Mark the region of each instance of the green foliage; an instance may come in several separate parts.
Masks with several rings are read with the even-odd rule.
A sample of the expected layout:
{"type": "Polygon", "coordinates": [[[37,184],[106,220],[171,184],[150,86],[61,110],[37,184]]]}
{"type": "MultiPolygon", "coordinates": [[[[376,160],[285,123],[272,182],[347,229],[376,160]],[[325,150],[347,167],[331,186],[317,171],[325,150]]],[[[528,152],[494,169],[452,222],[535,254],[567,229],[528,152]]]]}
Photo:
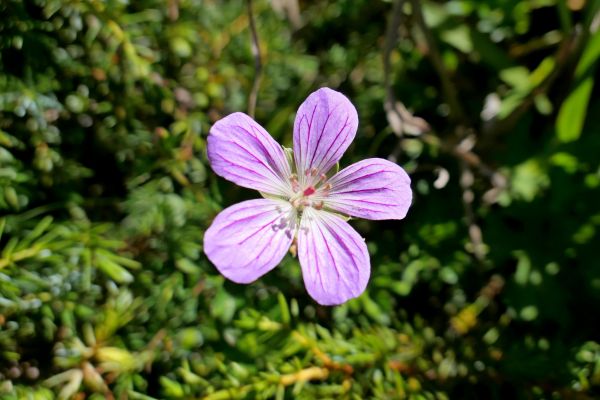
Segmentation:
{"type": "Polygon", "coordinates": [[[411,172],[415,202],[405,221],[351,221],[367,240],[374,270],[366,294],[337,308],[319,307],[305,293],[297,260],[288,255],[279,267],[251,286],[236,285],[222,278],[202,253],[202,235],[220,209],[254,195],[214,176],[205,155],[207,133],[212,123],[229,112],[245,110],[255,74],[245,1],[192,0],[138,1],[3,0],[0,4],[0,393],[2,399],[132,398],[299,399],[595,398],[600,391],[599,317],[595,306],[600,299],[600,268],[596,252],[600,237],[600,138],[598,85],[594,85],[599,49],[598,2],[521,0],[404,2],[396,44],[391,44],[389,89],[382,54],[394,2],[381,0],[253,1],[264,66],[255,117],[281,142],[289,146],[295,109],[312,90],[324,85],[344,91],[359,109],[359,134],[341,164],[373,156],[390,157],[411,172]],[[428,122],[431,132],[416,120],[392,129],[384,106],[388,90],[411,111],[428,122]],[[422,4],[426,28],[420,25],[414,4],[422,4]],[[464,112],[458,117],[452,95],[464,112]]]}
{"type": "Polygon", "coordinates": [[[568,142],[576,140],[580,137],[585,119],[587,109],[594,83],[594,75],[595,65],[600,55],[600,31],[593,34],[584,50],[575,72],[575,87],[568,96],[560,110],[557,119],[557,133],[560,140],[564,142],[568,142]]]}

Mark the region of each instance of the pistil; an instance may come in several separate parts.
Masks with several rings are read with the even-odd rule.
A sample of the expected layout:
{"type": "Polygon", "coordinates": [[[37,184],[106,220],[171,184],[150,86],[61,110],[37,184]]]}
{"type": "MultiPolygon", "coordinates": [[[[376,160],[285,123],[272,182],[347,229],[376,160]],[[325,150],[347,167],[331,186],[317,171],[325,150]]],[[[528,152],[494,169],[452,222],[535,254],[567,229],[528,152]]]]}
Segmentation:
{"type": "Polygon", "coordinates": [[[303,195],[305,196],[309,196],[315,193],[316,191],[314,187],[312,186],[310,186],[305,189],[304,188],[303,195]]]}

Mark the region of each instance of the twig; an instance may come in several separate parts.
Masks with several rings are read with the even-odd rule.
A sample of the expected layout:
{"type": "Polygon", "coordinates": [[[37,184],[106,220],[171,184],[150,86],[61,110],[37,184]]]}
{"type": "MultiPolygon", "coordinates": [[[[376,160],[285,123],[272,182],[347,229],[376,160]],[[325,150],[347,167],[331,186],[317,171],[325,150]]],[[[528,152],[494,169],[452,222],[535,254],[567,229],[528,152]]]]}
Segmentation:
{"type": "MultiPolygon", "coordinates": [[[[484,175],[488,177],[494,185],[498,182],[507,182],[501,175],[495,172],[485,164],[481,160],[476,154],[471,151],[475,144],[475,136],[469,134],[474,131],[459,100],[457,91],[450,79],[450,75],[444,64],[435,40],[424,19],[420,0],[411,0],[415,19],[423,34],[428,48],[428,54],[441,82],[443,95],[450,109],[449,117],[456,125],[454,132],[459,141],[451,146],[441,142],[439,146],[459,159],[461,172],[460,183],[466,223],[473,254],[481,264],[485,258],[485,246],[483,242],[482,230],[477,223],[472,204],[474,199],[474,193],[472,189],[474,177],[470,167],[475,167],[484,175]]],[[[437,140],[437,136],[427,138],[437,140]]]]}
{"type": "MultiPolygon", "coordinates": [[[[202,400],[219,400],[237,398],[247,397],[250,392],[255,392],[259,393],[263,391],[268,387],[274,383],[273,380],[267,379],[252,384],[216,391],[203,397],[202,400]]],[[[309,367],[292,373],[281,375],[276,383],[284,387],[286,387],[298,383],[316,380],[324,380],[328,378],[330,372],[327,368],[309,367]]]]}
{"type": "MultiPolygon", "coordinates": [[[[411,0],[414,18],[424,37],[428,55],[440,79],[443,95],[450,109],[450,118],[455,126],[454,132],[456,139],[450,142],[441,141],[425,121],[423,126],[428,128],[419,132],[422,141],[436,147],[458,159],[461,171],[460,183],[465,214],[465,219],[474,256],[479,262],[483,262],[485,258],[485,246],[483,241],[481,228],[477,224],[472,204],[474,199],[474,194],[472,187],[474,178],[471,168],[475,168],[483,175],[489,178],[494,188],[504,188],[507,183],[506,178],[483,162],[478,155],[471,151],[475,143],[474,131],[458,98],[458,92],[450,79],[450,75],[444,64],[435,40],[424,19],[420,0],[411,0]]],[[[394,6],[388,27],[384,49],[384,82],[386,90],[385,110],[390,126],[400,136],[405,120],[397,110],[391,86],[390,71],[390,55],[397,39],[397,32],[400,21],[402,0],[397,0],[394,6]]],[[[399,143],[392,156],[400,149],[399,143]]]]}
{"type": "MultiPolygon", "coordinates": [[[[422,118],[416,117],[407,109],[403,103],[396,100],[392,87],[391,54],[398,41],[398,31],[402,18],[402,9],[404,4],[404,0],[396,0],[393,5],[392,13],[387,26],[383,52],[384,86],[386,94],[386,98],[384,102],[384,108],[389,126],[398,137],[402,137],[405,133],[417,136],[430,130],[430,126],[422,118]]],[[[400,151],[400,140],[397,145],[391,156],[395,161],[400,151]]]]}
{"type": "Polygon", "coordinates": [[[456,123],[464,125],[456,128],[455,132],[460,141],[454,144],[450,144],[440,141],[436,135],[431,131],[422,135],[423,141],[431,145],[436,145],[447,153],[451,154],[468,165],[476,168],[485,176],[489,178],[494,182],[494,177],[499,177],[498,173],[481,161],[480,157],[469,149],[465,149],[461,144],[464,139],[464,132],[470,132],[471,128],[467,129],[470,125],[463,108],[458,99],[457,91],[449,78],[449,73],[445,67],[435,40],[424,19],[422,10],[420,0],[411,0],[413,11],[416,21],[424,36],[428,49],[428,54],[437,73],[440,79],[444,96],[450,108],[450,116],[456,123]]]}
{"type": "Polygon", "coordinates": [[[467,305],[457,314],[450,319],[450,326],[452,331],[459,335],[464,335],[477,325],[477,317],[484,309],[488,307],[495,297],[500,294],[504,287],[505,283],[504,279],[499,275],[493,275],[485,286],[481,290],[478,296],[473,303],[467,305]]]}
{"type": "Polygon", "coordinates": [[[329,375],[329,370],[326,368],[314,367],[310,367],[294,373],[287,374],[280,377],[279,383],[284,386],[288,386],[295,383],[300,382],[305,382],[313,380],[325,380],[329,375]]]}
{"type": "Polygon", "coordinates": [[[449,73],[444,64],[435,40],[424,19],[423,13],[420,0],[411,0],[414,15],[417,23],[423,34],[426,42],[428,53],[433,65],[436,70],[441,82],[443,94],[450,108],[450,117],[453,121],[467,125],[468,120],[464,111],[458,99],[458,95],[456,90],[450,79],[449,73]]]}
{"type": "Polygon", "coordinates": [[[490,141],[500,134],[511,131],[516,124],[520,119],[530,108],[534,103],[535,97],[539,95],[548,93],[561,75],[575,65],[582,53],[592,33],[594,21],[597,16],[600,9],[600,0],[593,0],[589,6],[583,22],[576,25],[572,28],[570,34],[566,34],[559,47],[554,57],[555,61],[555,68],[539,86],[533,89],[530,93],[512,113],[503,119],[492,120],[490,124],[484,128],[485,137],[490,141]]]}
{"type": "Polygon", "coordinates": [[[353,374],[354,370],[351,364],[344,364],[334,361],[315,344],[312,340],[308,338],[298,331],[294,331],[292,335],[297,342],[306,347],[321,361],[326,369],[331,370],[335,370],[344,372],[347,376],[353,374]]]}
{"type": "Polygon", "coordinates": [[[399,136],[402,134],[403,122],[402,117],[395,107],[395,98],[392,87],[391,76],[391,53],[395,46],[398,39],[398,31],[401,20],[403,0],[396,0],[393,5],[392,14],[388,23],[383,52],[384,83],[386,94],[386,98],[384,103],[384,107],[389,124],[393,131],[399,136]]]}
{"type": "Polygon", "coordinates": [[[580,54],[585,41],[584,38],[583,29],[578,29],[572,34],[567,36],[561,43],[554,57],[556,61],[554,70],[535,88],[529,94],[509,115],[501,119],[495,119],[483,127],[484,138],[489,141],[501,134],[511,131],[524,114],[529,110],[534,103],[535,97],[548,92],[567,67],[573,63],[575,58],[580,54]]]}
{"type": "Polygon", "coordinates": [[[489,179],[494,186],[502,188],[506,187],[507,181],[503,175],[490,166],[483,162],[479,156],[471,150],[471,146],[467,146],[461,145],[461,141],[457,144],[450,142],[440,140],[434,131],[430,131],[420,136],[421,140],[428,145],[439,148],[441,151],[454,157],[468,166],[475,169],[483,176],[489,179]]]}
{"type": "Polygon", "coordinates": [[[254,19],[252,3],[252,0],[247,0],[247,8],[252,44],[252,53],[254,57],[255,75],[251,91],[248,100],[248,114],[252,117],[254,117],[257,101],[258,92],[262,78],[262,68],[261,53],[258,35],[254,19]]]}
{"type": "MultiPolygon", "coordinates": [[[[150,353],[154,352],[156,348],[164,338],[166,336],[166,332],[165,329],[160,329],[152,338],[148,344],[147,349],[150,353]]],[[[153,359],[149,358],[145,365],[145,371],[147,372],[151,372],[152,364],[153,359]]]]}
{"type": "MultiPolygon", "coordinates": [[[[386,94],[384,104],[384,109],[388,123],[393,132],[400,138],[406,133],[418,136],[431,129],[427,122],[421,118],[415,116],[410,113],[402,102],[396,101],[392,86],[391,71],[391,54],[398,41],[398,30],[401,23],[404,0],[396,0],[393,5],[391,16],[388,22],[383,51],[384,86],[386,94]]],[[[396,162],[402,149],[402,141],[399,140],[395,148],[389,156],[390,161],[396,162]]]]}

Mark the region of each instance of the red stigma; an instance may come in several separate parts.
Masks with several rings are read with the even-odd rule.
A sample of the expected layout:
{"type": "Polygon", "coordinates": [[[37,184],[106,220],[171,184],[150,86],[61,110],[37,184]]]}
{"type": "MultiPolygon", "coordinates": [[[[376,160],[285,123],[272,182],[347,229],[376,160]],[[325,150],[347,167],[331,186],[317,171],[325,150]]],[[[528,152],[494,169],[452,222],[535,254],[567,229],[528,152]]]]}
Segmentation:
{"type": "Polygon", "coordinates": [[[303,193],[304,196],[308,196],[314,194],[316,191],[314,187],[310,186],[304,190],[303,193]]]}

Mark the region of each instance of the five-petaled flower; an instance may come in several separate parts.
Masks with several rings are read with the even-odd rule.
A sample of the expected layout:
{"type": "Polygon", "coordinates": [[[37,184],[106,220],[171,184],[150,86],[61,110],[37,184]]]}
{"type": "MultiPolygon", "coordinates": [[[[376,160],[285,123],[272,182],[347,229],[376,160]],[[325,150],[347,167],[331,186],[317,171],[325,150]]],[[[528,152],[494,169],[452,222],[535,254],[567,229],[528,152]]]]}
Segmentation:
{"type": "Polygon", "coordinates": [[[365,159],[329,176],[329,172],[338,162],[356,134],[358,123],[357,110],[343,94],[327,88],[322,88],[311,94],[300,107],[295,118],[293,137],[293,154],[279,145],[259,124],[244,113],[233,113],[215,123],[208,136],[208,157],[213,170],[219,175],[241,186],[260,191],[265,198],[245,201],[230,207],[219,213],[204,235],[204,252],[224,276],[237,283],[250,283],[277,266],[291,247],[297,252],[306,289],[317,302],[323,305],[336,305],[358,296],[365,290],[370,274],[370,261],[365,240],[345,221],[344,215],[374,220],[401,219],[405,217],[412,200],[410,179],[404,170],[394,163],[380,158],[365,159]]]}

